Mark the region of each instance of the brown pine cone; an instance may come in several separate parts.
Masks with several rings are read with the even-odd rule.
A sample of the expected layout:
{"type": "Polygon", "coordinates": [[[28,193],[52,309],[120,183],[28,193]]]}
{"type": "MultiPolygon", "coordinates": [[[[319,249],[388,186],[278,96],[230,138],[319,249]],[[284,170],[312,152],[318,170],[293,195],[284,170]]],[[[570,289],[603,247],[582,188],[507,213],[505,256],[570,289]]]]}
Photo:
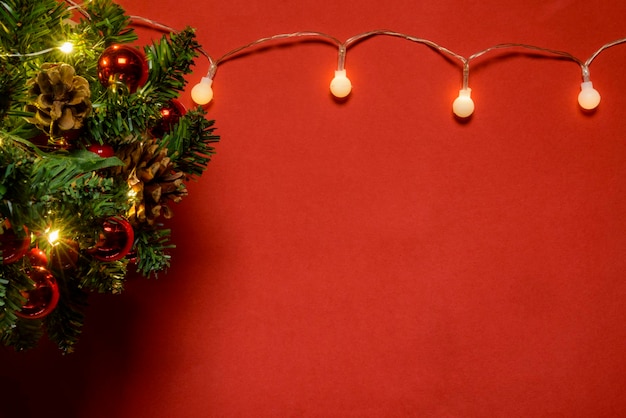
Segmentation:
{"type": "Polygon", "coordinates": [[[183,173],[174,170],[166,149],[161,149],[153,140],[147,144],[136,142],[121,147],[116,156],[126,164],[122,167],[116,167],[114,173],[125,176],[135,196],[135,203],[131,209],[128,218],[132,224],[147,223],[151,226],[158,217],[162,216],[169,220],[174,214],[167,204],[170,200],[176,203],[180,202],[187,192],[184,182],[185,177],[183,173]]]}
{"type": "Polygon", "coordinates": [[[33,102],[25,106],[25,111],[34,113],[35,117],[25,118],[30,122],[53,137],[58,136],[64,131],[81,128],[84,119],[90,114],[92,107],[90,99],[91,92],[87,80],[80,76],[75,75],[75,71],[72,66],[64,63],[47,63],[42,65],[40,73],[28,82],[32,85],[29,90],[33,102]]]}

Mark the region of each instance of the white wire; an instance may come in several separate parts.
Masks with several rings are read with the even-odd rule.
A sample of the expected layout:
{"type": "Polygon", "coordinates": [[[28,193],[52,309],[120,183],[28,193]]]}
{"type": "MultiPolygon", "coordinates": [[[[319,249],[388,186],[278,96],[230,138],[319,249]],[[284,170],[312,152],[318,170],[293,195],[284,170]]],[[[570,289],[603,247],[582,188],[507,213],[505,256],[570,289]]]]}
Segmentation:
{"type": "Polygon", "coordinates": [[[589,77],[588,67],[593,59],[607,48],[626,42],[626,38],[621,39],[607,43],[598,50],[585,62],[576,57],[569,52],[522,43],[500,43],[474,53],[466,57],[430,40],[390,30],[374,30],[355,35],[342,42],[333,36],[320,32],[308,31],[280,34],[261,38],[231,50],[215,61],[210,59],[211,67],[207,76],[212,79],[217,69],[217,66],[246,50],[257,46],[263,43],[306,36],[319,37],[333,42],[338,48],[338,70],[344,70],[347,48],[367,38],[378,36],[389,36],[396,37],[416,43],[424,44],[437,52],[447,55],[461,62],[463,66],[463,88],[468,88],[469,68],[470,62],[490,52],[505,49],[523,49],[541,52],[570,60],[578,64],[582,70],[583,78],[587,81],[589,77]]]}
{"type": "MultiPolygon", "coordinates": [[[[412,42],[426,45],[437,52],[447,55],[461,62],[463,66],[463,88],[468,88],[469,68],[470,62],[490,52],[506,49],[523,49],[541,52],[570,60],[578,64],[581,68],[584,81],[589,81],[589,67],[593,60],[606,49],[626,42],[626,38],[621,38],[604,44],[597,50],[584,62],[568,52],[559,50],[520,43],[502,43],[491,46],[466,57],[430,40],[390,30],[381,29],[364,32],[353,36],[342,42],[334,36],[322,32],[312,31],[302,31],[279,34],[261,38],[233,49],[229,51],[216,60],[202,48],[197,49],[209,62],[208,78],[213,79],[219,65],[235,57],[244,51],[264,43],[296,38],[308,37],[319,38],[323,41],[329,41],[338,48],[338,69],[343,71],[347,52],[347,48],[367,38],[378,36],[388,36],[400,38],[412,42]]],[[[154,29],[174,33],[178,32],[176,29],[153,20],[138,16],[130,16],[131,24],[143,23],[154,29]]],[[[41,51],[26,53],[20,53],[0,54],[0,57],[33,57],[50,52],[59,48],[49,48],[41,51]]],[[[83,6],[72,0],[65,0],[69,5],[68,10],[77,10],[91,21],[90,16],[83,6]]]]}

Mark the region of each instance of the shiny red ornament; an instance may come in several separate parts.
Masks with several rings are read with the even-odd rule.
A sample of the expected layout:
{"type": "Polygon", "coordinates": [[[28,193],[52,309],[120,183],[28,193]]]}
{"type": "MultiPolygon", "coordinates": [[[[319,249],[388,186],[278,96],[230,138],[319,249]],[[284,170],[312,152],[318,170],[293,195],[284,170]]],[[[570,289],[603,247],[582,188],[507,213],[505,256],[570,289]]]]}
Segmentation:
{"type": "Polygon", "coordinates": [[[2,253],[2,264],[11,264],[21,259],[27,252],[30,246],[30,235],[26,226],[23,227],[24,231],[24,236],[18,236],[12,228],[7,219],[2,224],[3,233],[0,236],[0,250],[2,253]]]}
{"type": "Polygon", "coordinates": [[[106,158],[113,157],[115,154],[113,147],[107,144],[102,144],[94,143],[87,147],[87,150],[101,157],[106,158]]]}
{"type": "Polygon", "coordinates": [[[82,129],[73,129],[71,130],[63,131],[59,137],[51,137],[47,134],[42,132],[34,137],[30,138],[30,142],[39,148],[46,151],[61,150],[73,149],[76,143],[78,142],[82,132],[82,129]]]}
{"type": "Polygon", "coordinates": [[[145,83],[148,77],[148,67],[145,57],[142,52],[137,49],[130,46],[117,44],[109,47],[104,50],[98,61],[97,68],[99,81],[105,86],[114,86],[118,81],[124,83],[132,94],[137,88],[145,83]]]}
{"type": "Polygon", "coordinates": [[[27,272],[28,275],[35,285],[33,289],[21,292],[27,300],[20,311],[14,312],[20,317],[28,319],[36,319],[45,317],[54,310],[59,300],[59,291],[57,282],[53,275],[44,267],[40,266],[35,266],[27,272]]]}
{"type": "Polygon", "coordinates": [[[138,260],[137,254],[135,251],[131,251],[125,258],[129,260],[129,263],[133,264],[137,264],[138,260]]]}
{"type": "Polygon", "coordinates": [[[171,99],[167,104],[163,105],[160,109],[161,118],[151,132],[155,137],[160,138],[166,133],[170,132],[174,126],[178,123],[181,117],[185,115],[186,109],[182,103],[175,99],[171,99]]]}
{"type": "Polygon", "coordinates": [[[121,217],[108,217],[103,224],[103,232],[100,237],[99,241],[94,248],[89,251],[96,259],[103,261],[116,261],[125,257],[131,251],[134,240],[134,232],[130,223],[125,219],[121,217]]]}
{"type": "Polygon", "coordinates": [[[39,248],[35,247],[30,250],[27,254],[27,256],[32,266],[46,266],[48,262],[48,258],[45,252],[39,248]]]}

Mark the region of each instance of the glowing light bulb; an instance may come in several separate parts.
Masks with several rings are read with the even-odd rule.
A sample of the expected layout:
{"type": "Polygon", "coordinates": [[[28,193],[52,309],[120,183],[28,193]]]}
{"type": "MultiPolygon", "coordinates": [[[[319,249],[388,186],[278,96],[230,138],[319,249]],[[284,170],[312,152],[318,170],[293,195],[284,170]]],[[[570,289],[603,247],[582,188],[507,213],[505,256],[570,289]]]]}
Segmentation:
{"type": "Polygon", "coordinates": [[[212,83],[212,79],[208,77],[203,77],[200,83],[196,84],[192,89],[191,94],[192,100],[196,103],[200,105],[204,105],[208,103],[212,100],[213,96],[212,83]]]}
{"type": "Polygon", "coordinates": [[[68,54],[72,52],[74,47],[72,43],[70,42],[64,42],[59,48],[61,51],[68,54]]]}
{"type": "Polygon", "coordinates": [[[466,88],[459,91],[459,96],[454,100],[453,105],[453,111],[455,115],[461,118],[465,118],[470,116],[474,111],[475,106],[473,101],[470,96],[471,94],[471,88],[466,88]]]}
{"type": "Polygon", "coordinates": [[[47,237],[50,244],[55,245],[59,239],[59,237],[60,235],[58,230],[54,230],[49,232],[47,237]]]}
{"type": "Polygon", "coordinates": [[[591,81],[588,81],[581,83],[581,90],[578,96],[578,102],[581,107],[586,110],[592,110],[596,108],[600,103],[601,97],[598,91],[594,89],[591,81]]]}
{"type": "Polygon", "coordinates": [[[342,70],[336,70],[335,75],[330,84],[330,90],[333,95],[338,98],[343,98],[350,94],[352,88],[352,84],[346,75],[346,69],[342,70]]]}

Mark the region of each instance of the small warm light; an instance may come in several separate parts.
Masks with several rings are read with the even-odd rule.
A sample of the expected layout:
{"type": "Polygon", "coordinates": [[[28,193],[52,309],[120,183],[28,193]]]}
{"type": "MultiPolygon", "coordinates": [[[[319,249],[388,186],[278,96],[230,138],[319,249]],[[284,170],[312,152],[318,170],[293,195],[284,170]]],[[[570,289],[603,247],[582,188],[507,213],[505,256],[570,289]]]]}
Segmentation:
{"type": "Polygon", "coordinates": [[[330,84],[330,90],[333,95],[338,98],[343,98],[349,95],[352,89],[351,81],[347,78],[346,73],[346,69],[342,70],[336,70],[335,75],[330,84]]]}
{"type": "Polygon", "coordinates": [[[598,91],[594,89],[591,81],[586,81],[581,84],[581,90],[578,96],[578,100],[579,104],[583,109],[588,110],[592,110],[596,108],[600,103],[601,97],[598,91]]]}
{"type": "Polygon", "coordinates": [[[461,118],[466,118],[470,116],[474,111],[475,106],[473,101],[470,96],[471,94],[471,88],[466,88],[459,91],[459,96],[454,100],[453,105],[453,111],[455,115],[461,118]]]}
{"type": "Polygon", "coordinates": [[[130,199],[134,199],[137,195],[137,191],[132,188],[130,188],[127,194],[127,195],[130,199]]]}
{"type": "Polygon", "coordinates": [[[72,52],[74,47],[72,43],[70,42],[65,42],[59,48],[61,51],[68,54],[72,52]]]}
{"type": "Polygon", "coordinates": [[[126,65],[128,63],[128,59],[125,57],[118,57],[117,61],[119,65],[126,65]]]}
{"type": "Polygon", "coordinates": [[[59,239],[59,232],[58,230],[49,231],[47,237],[50,244],[55,245],[59,239]]]}
{"type": "Polygon", "coordinates": [[[212,79],[208,77],[203,77],[200,83],[196,84],[191,91],[191,95],[192,99],[195,103],[200,105],[204,105],[208,103],[212,100],[213,96],[212,83],[212,79]]]}

